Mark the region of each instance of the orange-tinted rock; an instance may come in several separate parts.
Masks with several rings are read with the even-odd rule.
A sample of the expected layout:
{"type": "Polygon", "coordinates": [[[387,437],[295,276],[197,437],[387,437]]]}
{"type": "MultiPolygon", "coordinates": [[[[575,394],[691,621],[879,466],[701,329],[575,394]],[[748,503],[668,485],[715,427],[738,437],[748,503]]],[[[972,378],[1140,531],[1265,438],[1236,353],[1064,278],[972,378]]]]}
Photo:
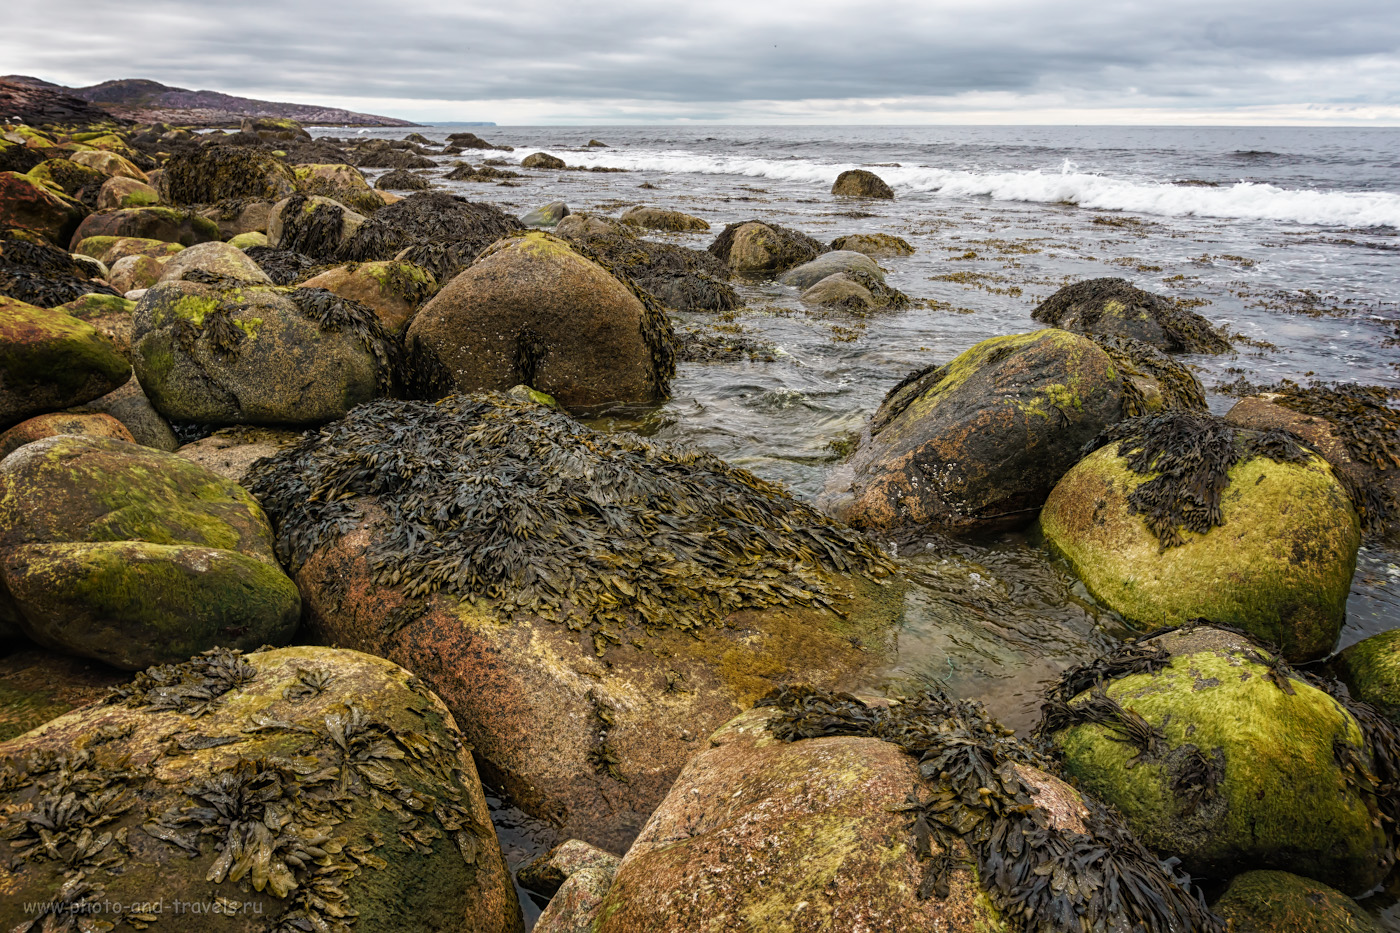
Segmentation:
{"type": "Polygon", "coordinates": [[[106,437],[133,442],[134,438],[121,422],[109,415],[97,413],[84,414],[80,413],[57,412],[37,416],[26,420],[0,434],[0,460],[23,445],[42,438],[61,434],[106,437]]]}

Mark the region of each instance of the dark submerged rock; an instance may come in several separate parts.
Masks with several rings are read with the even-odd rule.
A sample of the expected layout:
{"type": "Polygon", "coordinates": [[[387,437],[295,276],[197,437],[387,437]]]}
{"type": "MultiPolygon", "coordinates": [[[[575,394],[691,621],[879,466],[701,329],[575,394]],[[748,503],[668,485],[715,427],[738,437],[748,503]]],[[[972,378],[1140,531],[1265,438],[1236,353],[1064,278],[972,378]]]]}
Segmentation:
{"type": "Polygon", "coordinates": [[[1232,347],[1217,328],[1199,314],[1176,305],[1166,299],[1138,289],[1122,278],[1098,278],[1063,287],[1032,312],[1033,319],[1049,325],[1088,335],[1098,334],[1131,338],[1145,342],[1166,353],[1224,353],[1232,347]]]}
{"type": "Polygon", "coordinates": [[[836,196],[860,198],[893,199],[895,197],[893,189],[877,175],[867,170],[857,169],[842,172],[834,182],[831,193],[836,196]]]}
{"type": "Polygon", "coordinates": [[[778,225],[755,220],[729,224],[708,248],[710,252],[725,262],[734,273],[749,275],[776,275],[814,259],[828,249],[823,244],[804,234],[778,225]]]}

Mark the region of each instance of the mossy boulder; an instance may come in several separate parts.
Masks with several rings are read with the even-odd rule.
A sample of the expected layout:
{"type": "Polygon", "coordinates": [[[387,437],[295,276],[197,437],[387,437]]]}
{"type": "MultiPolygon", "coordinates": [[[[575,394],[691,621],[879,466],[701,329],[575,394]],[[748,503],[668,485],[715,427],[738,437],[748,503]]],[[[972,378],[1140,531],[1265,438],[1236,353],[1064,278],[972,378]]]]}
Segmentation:
{"type": "Polygon", "coordinates": [[[678,211],[648,207],[639,205],[628,210],[620,217],[621,223],[642,228],[667,232],[687,232],[708,231],[711,225],[701,218],[678,211]]]}
{"type": "Polygon", "coordinates": [[[521,216],[521,222],[525,227],[540,228],[556,227],[561,220],[570,215],[570,211],[566,203],[562,201],[554,201],[532,210],[521,216]]]}
{"type": "Polygon", "coordinates": [[[414,369],[422,374],[439,370],[457,391],[505,390],[523,383],[550,394],[570,411],[595,410],[611,405],[648,403],[665,399],[674,366],[673,333],[663,310],[643,299],[603,268],[576,252],[567,241],[543,232],[532,232],[500,241],[444,287],[416,314],[405,335],[414,352],[414,369]]]}
{"type": "Polygon", "coordinates": [[[778,278],[781,284],[792,286],[804,291],[831,275],[853,272],[862,272],[883,283],[885,278],[884,270],[865,254],[854,251],[835,250],[824,253],[816,258],[790,270],[778,278]]]}
{"type": "Polygon", "coordinates": [[[109,178],[97,170],[67,159],[50,159],[31,169],[28,173],[29,178],[90,204],[89,196],[82,193],[86,188],[94,192],[98,191],[109,178]]]}
{"type": "Polygon", "coordinates": [[[430,189],[432,185],[427,178],[422,175],[406,170],[398,169],[387,172],[376,179],[374,187],[380,190],[417,191],[430,189]]]}
{"type": "Polygon", "coordinates": [[[133,179],[119,176],[107,179],[102,185],[97,197],[97,206],[100,210],[151,206],[159,203],[159,195],[156,190],[146,183],[133,179]]]}
{"type": "Polygon", "coordinates": [[[1059,478],[1078,461],[1081,447],[1109,425],[1123,418],[1129,394],[1123,373],[1102,350],[1086,338],[1056,329],[984,340],[949,363],[913,372],[885,396],[847,464],[830,478],[824,500],[835,515],[859,527],[883,530],[910,530],[927,527],[974,532],[1029,524],[1059,478]]]}
{"type": "Polygon", "coordinates": [[[438,284],[431,273],[414,263],[392,260],[379,262],[351,263],[334,268],[306,280],[302,286],[310,288],[324,288],[340,296],[358,301],[374,309],[387,329],[396,332],[402,331],[420,306],[438,290],[438,284]]]}
{"type": "Polygon", "coordinates": [[[181,243],[148,238],[109,236],[91,236],[78,241],[72,250],[76,253],[92,257],[105,263],[109,266],[128,255],[146,255],[159,259],[164,259],[185,248],[181,243]]]}
{"type": "Polygon", "coordinates": [[[124,425],[109,415],[98,413],[82,413],[56,412],[30,418],[12,427],[0,434],[0,460],[24,445],[43,438],[62,434],[106,437],[135,443],[134,439],[124,425]]]}
{"type": "Polygon", "coordinates": [[[192,246],[165,260],[159,281],[165,282],[188,281],[216,281],[220,284],[271,285],[272,281],[262,269],[240,249],[230,244],[217,241],[211,241],[192,246]]]}
{"type": "Polygon", "coordinates": [[[103,699],[111,687],[127,680],[130,674],[91,661],[40,649],[24,648],[0,658],[0,743],[6,742],[75,709],[103,699]]]}
{"type": "Polygon", "coordinates": [[[1236,429],[1205,414],[1171,413],[1124,423],[1121,438],[1106,434],[1102,446],[1065,473],[1046,502],[1039,521],[1048,547],[1066,560],[1094,597],[1132,624],[1148,631],[1200,618],[1234,626],[1280,648],[1290,661],[1301,662],[1328,654],[1340,633],[1360,540],[1359,520],[1343,488],[1324,459],[1282,437],[1236,429]]]}
{"type": "Polygon", "coordinates": [[[295,166],[294,170],[299,192],[308,195],[317,195],[329,198],[367,217],[384,206],[384,202],[370,185],[361,171],[356,167],[346,164],[329,164],[309,163],[295,166]]]}
{"type": "Polygon", "coordinates": [[[372,311],[318,289],[287,290],[264,286],[214,285],[193,281],[166,281],[153,286],[139,301],[133,319],[133,361],[137,376],[155,408],[167,418],[211,424],[312,425],[338,418],[355,406],[385,393],[390,388],[393,346],[372,311]]]}
{"type": "Polygon", "coordinates": [[[0,829],[12,843],[0,921],[6,928],[27,929],[45,903],[57,902],[90,919],[244,933],[269,929],[346,931],[389,931],[409,928],[437,933],[520,933],[519,907],[470,754],[445,707],[408,672],[376,657],[326,648],[300,647],[249,653],[217,652],[145,672],[100,703],[74,711],[0,746],[11,776],[0,791],[0,829]],[[106,912],[115,903],[125,908],[120,916],[106,912]]]}
{"type": "Polygon", "coordinates": [[[529,169],[542,169],[561,170],[567,167],[563,160],[544,152],[536,152],[524,158],[521,163],[522,167],[529,169]]]}
{"type": "Polygon", "coordinates": [[[275,204],[270,213],[267,230],[269,245],[276,249],[295,251],[316,259],[331,260],[366,222],[366,217],[335,200],[319,195],[306,196],[299,194],[275,204]]]}
{"type": "Polygon", "coordinates": [[[114,262],[107,278],[114,289],[123,295],[146,289],[158,282],[164,273],[165,265],[163,261],[146,255],[134,255],[124,257],[114,262]]]}
{"type": "Polygon", "coordinates": [[[180,445],[169,423],[154,409],[137,379],[133,374],[126,383],[111,392],[87,403],[74,411],[110,414],[124,425],[138,444],[167,452],[174,452],[180,445]]]}
{"type": "Polygon", "coordinates": [[[833,195],[842,197],[888,199],[895,199],[894,191],[884,180],[874,173],[863,169],[855,169],[842,172],[834,182],[831,191],[833,195]]]}
{"type": "Polygon", "coordinates": [[[908,256],[915,252],[915,248],[906,240],[898,236],[887,234],[853,234],[839,237],[831,242],[830,249],[860,252],[877,259],[908,256]]]}
{"type": "Polygon", "coordinates": [[[153,239],[187,247],[202,242],[221,239],[217,224],[191,211],[168,207],[145,207],[104,211],[87,216],[78,227],[72,238],[74,246],[89,237],[106,236],[121,238],[153,239]]]}
{"type": "Polygon", "coordinates": [[[1382,933],[1382,926],[1349,897],[1328,886],[1304,877],[1279,871],[1260,870],[1247,872],[1234,878],[1213,909],[1227,921],[1231,933],[1382,933]]]}
{"type": "Polygon", "coordinates": [[[243,648],[288,640],[296,628],[300,610],[299,596],[272,556],[267,518],[249,494],[236,484],[175,456],[121,440],[77,435],[58,435],[30,443],[0,462],[0,576],[10,603],[0,610],[37,643],[131,670],[181,657],[219,644],[243,648]]]}
{"type": "Polygon", "coordinates": [[[34,415],[89,401],[121,385],[130,375],[131,364],[112,341],[89,324],[56,309],[44,309],[0,296],[0,430],[34,415]]]}
{"type": "Polygon", "coordinates": [[[284,162],[266,150],[247,146],[211,145],[181,150],[164,163],[160,191],[167,202],[176,205],[207,204],[228,199],[249,199],[277,201],[297,191],[297,181],[293,172],[284,162]]]}
{"type": "Polygon", "coordinates": [[[807,235],[778,225],[755,221],[729,224],[708,248],[711,253],[723,260],[734,273],[749,276],[776,275],[814,259],[826,250],[825,246],[807,235]]]}
{"type": "Polygon", "coordinates": [[[526,812],[554,821],[559,839],[578,838],[613,852],[623,851],[706,735],[788,677],[838,688],[858,682],[887,658],[904,591],[872,544],[772,486],[705,454],[653,446],[630,435],[597,434],[551,408],[494,395],[429,403],[375,402],[308,436],[301,444],[255,466],[249,487],[269,511],[305,599],[314,638],[405,662],[446,699],[488,775],[526,812]],[[447,489],[459,490],[452,506],[439,510],[447,489]],[[337,488],[334,503],[310,491],[337,488]]]}
{"type": "Polygon", "coordinates": [[[1032,312],[1033,319],[1049,325],[1080,333],[1125,337],[1145,342],[1165,352],[1180,353],[1221,353],[1230,351],[1231,345],[1214,325],[1201,316],[1166,299],[1136,288],[1122,278],[1098,278],[1064,286],[1032,312]]]}
{"type": "Polygon", "coordinates": [[[243,250],[253,247],[268,247],[269,243],[266,233],[258,231],[238,233],[227,241],[230,246],[243,250]]]}
{"type": "Polygon", "coordinates": [[[115,152],[99,150],[88,152],[75,152],[70,157],[73,162],[96,170],[109,177],[123,177],[146,183],[150,182],[147,174],[128,159],[115,152]]]}
{"type": "Polygon", "coordinates": [[[1064,769],[1082,791],[1118,809],[1144,843],[1165,857],[1177,857],[1192,876],[1227,877],[1241,870],[1265,868],[1299,873],[1358,895],[1384,880],[1393,865],[1392,845],[1377,808],[1376,789],[1366,782],[1374,767],[1361,727],[1339,701],[1275,664],[1273,655],[1240,635],[1206,626],[1153,638],[1169,656],[1149,672],[1130,673],[1048,707],[1040,727],[1062,757],[1064,769]]]}
{"type": "Polygon", "coordinates": [[[71,197],[26,175],[13,172],[0,172],[0,228],[14,228],[33,232],[61,246],[66,246],[88,212],[87,208],[71,197]]]}
{"type": "Polygon", "coordinates": [[[60,306],[57,309],[89,324],[113,341],[119,352],[126,357],[130,357],[130,342],[131,320],[136,302],[117,296],[99,293],[89,293],[60,306]]]}
{"type": "Polygon", "coordinates": [[[1365,638],[1342,651],[1331,663],[1331,667],[1346,684],[1353,697],[1376,708],[1381,714],[1400,725],[1400,629],[1394,629],[1365,638]]]}

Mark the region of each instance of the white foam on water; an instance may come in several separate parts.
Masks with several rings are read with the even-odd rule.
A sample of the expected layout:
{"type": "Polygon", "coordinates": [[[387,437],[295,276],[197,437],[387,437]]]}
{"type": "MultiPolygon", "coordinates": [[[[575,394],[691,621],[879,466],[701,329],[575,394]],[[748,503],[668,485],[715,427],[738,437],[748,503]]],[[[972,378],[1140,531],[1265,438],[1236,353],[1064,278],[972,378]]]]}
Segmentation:
{"type": "MultiPolygon", "coordinates": [[[[1400,194],[1392,192],[1358,192],[1283,188],[1264,183],[1244,182],[1214,187],[1105,176],[1078,170],[1072,163],[1066,163],[1059,172],[1034,170],[975,171],[916,166],[877,168],[876,172],[898,192],[924,192],[951,198],[984,197],[999,201],[1066,203],[1088,208],[1173,216],[1196,216],[1317,225],[1356,227],[1400,226],[1400,194]]],[[[553,152],[571,164],[596,165],[672,173],[723,174],[829,186],[842,171],[860,166],[853,164],[825,164],[803,159],[780,160],[699,154],[682,150],[608,150],[596,152],[553,152]]],[[[529,153],[516,153],[517,160],[529,153]]]]}

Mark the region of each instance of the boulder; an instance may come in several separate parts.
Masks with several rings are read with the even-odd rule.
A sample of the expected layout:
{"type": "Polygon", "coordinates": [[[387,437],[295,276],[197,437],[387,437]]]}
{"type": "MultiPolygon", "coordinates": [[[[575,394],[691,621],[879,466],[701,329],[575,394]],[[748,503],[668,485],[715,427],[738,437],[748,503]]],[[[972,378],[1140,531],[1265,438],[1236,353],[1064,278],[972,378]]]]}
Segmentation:
{"type": "Polygon", "coordinates": [[[536,152],[524,158],[521,163],[522,167],[530,169],[543,169],[560,170],[566,168],[566,164],[563,160],[544,152],[536,152]]]}
{"type": "Polygon", "coordinates": [[[278,201],[297,191],[295,174],[287,165],[267,150],[243,146],[211,145],[180,150],[164,163],[160,191],[166,201],[173,205],[207,204],[228,199],[249,199],[278,201]]]}
{"type": "Polygon", "coordinates": [[[570,411],[593,410],[616,404],[640,404],[664,400],[674,368],[674,340],[669,320],[656,302],[648,303],[605,270],[576,252],[566,241],[542,232],[532,232],[501,241],[445,286],[416,314],[406,333],[416,373],[442,372],[442,378],[458,391],[504,390],[522,382],[551,395],[570,411]]]}
{"type": "Polygon", "coordinates": [[[123,176],[115,176],[106,180],[99,192],[96,206],[101,210],[151,206],[159,203],[159,196],[155,189],[143,182],[123,176]]]}
{"type": "Polygon", "coordinates": [[[428,190],[432,187],[431,183],[423,176],[407,170],[399,169],[387,172],[376,180],[374,188],[382,190],[391,190],[414,191],[428,190]]]}
{"type": "Polygon", "coordinates": [[[254,135],[265,141],[296,143],[311,141],[311,136],[298,121],[288,118],[261,116],[246,116],[241,120],[240,133],[254,135]]]}
{"type": "Polygon", "coordinates": [[[96,170],[109,177],[124,177],[145,183],[149,182],[147,174],[126,158],[115,152],[98,150],[72,153],[70,157],[73,162],[96,170]]]}
{"type": "Polygon", "coordinates": [[[1122,278],[1098,278],[1063,287],[1032,311],[1032,319],[1048,325],[1080,333],[1127,337],[1145,342],[1165,352],[1178,353],[1224,353],[1232,347],[1219,330],[1203,317],[1164,298],[1138,289],[1122,278]]]}
{"type": "Polygon", "coordinates": [[[152,239],[189,246],[202,242],[221,239],[217,224],[191,211],[167,207],[146,207],[105,211],[87,216],[78,227],[72,238],[74,246],[89,237],[106,236],[118,238],[152,239]]]}
{"type": "Polygon", "coordinates": [[[130,375],[131,365],[113,342],[90,325],[56,309],[45,309],[0,296],[0,430],[36,414],[60,409],[93,399],[121,385],[130,375]]]}
{"type": "Polygon", "coordinates": [[[877,175],[867,170],[856,169],[842,172],[837,178],[832,186],[831,193],[836,196],[859,198],[891,199],[895,197],[893,189],[877,175]]]}
{"type": "Polygon", "coordinates": [[[366,222],[366,216],[349,209],[339,202],[319,195],[307,196],[298,194],[275,204],[270,215],[267,233],[270,246],[276,249],[298,252],[316,259],[332,260],[342,248],[366,222]]]}
{"type": "Polygon", "coordinates": [[[0,579],[8,598],[0,613],[39,644],[132,670],[221,645],[245,648],[288,640],[297,627],[301,604],[295,587],[282,572],[271,551],[267,519],[252,497],[236,484],[175,456],[121,440],[62,434],[30,443],[0,462],[0,579]]]}
{"type": "Polygon", "coordinates": [[[216,240],[191,246],[163,262],[163,270],[158,281],[165,282],[191,281],[224,284],[231,282],[253,285],[272,285],[272,281],[260,267],[239,248],[216,240]]]}
{"type": "Polygon", "coordinates": [[[278,249],[267,246],[253,246],[245,249],[245,253],[256,262],[277,285],[292,285],[310,277],[320,270],[324,269],[325,265],[310,257],[294,251],[278,249]]]}
{"type": "Polygon", "coordinates": [[[1384,804],[1376,763],[1362,726],[1340,702],[1295,674],[1273,654],[1234,632],[1199,625],[1141,641],[1093,665],[1071,671],[1049,697],[1038,730],[1052,744],[1079,790],[1119,810],[1142,842],[1164,857],[1178,857],[1189,874],[1220,878],[1251,869],[1272,869],[1302,874],[1357,895],[1383,881],[1393,865],[1392,841],[1377,809],[1384,804]]]}
{"type": "Polygon", "coordinates": [[[1372,706],[1382,715],[1400,726],[1400,629],[1393,629],[1368,637],[1346,648],[1329,665],[1347,686],[1353,697],[1372,706]]]}
{"type": "Polygon", "coordinates": [[[756,929],[807,933],[866,930],[1008,933],[1022,928],[1017,915],[1046,922],[1042,929],[1218,930],[1189,887],[1130,837],[1116,820],[1089,807],[1074,790],[1047,771],[1050,766],[972,705],[925,694],[891,710],[883,700],[868,708],[854,697],[801,690],[764,700],[778,704],[746,712],[719,730],[690,762],[618,867],[610,889],[582,929],[599,933],[724,933],[756,929]]]}
{"type": "Polygon", "coordinates": [[[146,289],[160,280],[165,270],[164,262],[145,255],[134,255],[121,258],[113,264],[108,276],[108,280],[115,290],[123,295],[136,290],[146,289]]]}
{"type": "Polygon", "coordinates": [[[608,148],[608,145],[596,139],[590,139],[586,147],[595,148],[608,148]]]}
{"type": "Polygon", "coordinates": [[[10,839],[6,897],[0,900],[0,924],[7,929],[55,929],[75,915],[84,919],[70,929],[103,929],[115,919],[137,928],[155,924],[187,930],[351,930],[411,929],[447,933],[520,933],[519,908],[473,763],[446,708],[406,671],[378,658],[326,648],[296,647],[242,655],[222,650],[142,673],[102,703],[74,711],[0,747],[12,775],[0,791],[0,830],[10,839]],[[73,912],[40,913],[55,900],[73,912]]]}
{"type": "Polygon", "coordinates": [[[70,238],[88,213],[87,208],[74,199],[25,175],[14,172],[0,172],[0,228],[11,228],[30,231],[60,245],[67,245],[70,238]]]}
{"type": "Polygon", "coordinates": [[[868,273],[859,271],[830,274],[801,293],[800,300],[808,306],[859,312],[888,308],[901,308],[907,306],[908,298],[901,292],[886,285],[881,281],[868,273]]]}
{"type": "Polygon", "coordinates": [[[671,232],[709,231],[711,225],[703,219],[681,212],[648,207],[639,205],[628,210],[620,218],[622,223],[643,228],[671,232]]]}
{"type": "Polygon", "coordinates": [[[822,244],[804,234],[778,225],[755,221],[728,224],[708,250],[724,261],[733,272],[746,275],[776,275],[814,259],[827,250],[822,244]]]}
{"type": "Polygon", "coordinates": [[[252,247],[265,247],[269,246],[267,235],[262,232],[247,232],[238,234],[227,241],[229,245],[245,251],[252,247]]]}
{"type": "Polygon", "coordinates": [[[430,272],[412,263],[389,260],[382,262],[352,263],[336,267],[306,280],[303,285],[308,288],[323,288],[343,297],[363,303],[374,310],[386,328],[395,333],[403,330],[419,307],[437,291],[438,284],[430,272]]]}
{"type": "Polygon", "coordinates": [[[379,211],[342,246],[336,256],[341,261],[379,261],[399,259],[413,262],[425,268],[441,283],[447,282],[468,265],[487,247],[505,235],[524,229],[519,220],[492,205],[477,203],[439,191],[416,193],[379,211]]]}
{"type": "Polygon", "coordinates": [[[606,875],[609,885],[620,861],[619,857],[595,847],[581,840],[571,839],[556,846],[519,869],[517,876],[520,885],[528,890],[551,898],[569,879],[579,872],[588,869],[598,869],[606,875]]]}
{"type": "Polygon", "coordinates": [[[220,429],[205,437],[179,447],[176,455],[243,486],[250,480],[252,465],[262,458],[272,456],[301,440],[301,432],[284,429],[238,427],[220,429]]]}
{"type": "Polygon", "coordinates": [[[155,239],[130,237],[102,236],[94,236],[82,239],[72,248],[75,253],[92,257],[110,266],[118,260],[129,255],[146,255],[159,259],[164,259],[185,248],[182,244],[155,239]]]}
{"type": "Polygon", "coordinates": [[[87,660],[38,649],[26,648],[0,657],[0,743],[4,743],[72,710],[104,699],[111,687],[128,679],[128,674],[87,660]]]}
{"type": "Polygon", "coordinates": [[[915,253],[915,248],[901,237],[887,234],[854,234],[835,238],[830,245],[829,249],[860,252],[876,259],[907,256],[915,253]]]}
{"type": "Polygon", "coordinates": [[[1081,446],[1124,416],[1130,389],[1108,355],[1086,338],[1056,329],[984,340],[949,363],[913,372],[887,394],[846,465],[832,474],[825,495],[826,507],[843,520],[867,529],[912,531],[930,526],[958,531],[992,530],[1029,524],[1059,478],[1079,460],[1081,446]]]}
{"type": "Polygon", "coordinates": [[[468,149],[513,151],[513,147],[497,145],[492,144],[473,133],[465,132],[450,134],[447,138],[448,143],[460,149],[468,149]]]}
{"type": "Polygon", "coordinates": [[[336,201],[363,215],[368,216],[383,206],[384,202],[370,185],[360,170],[353,166],[345,164],[304,164],[294,167],[299,190],[304,194],[323,196],[336,201]]]}
{"type": "Polygon", "coordinates": [[[572,214],[559,222],[554,231],[597,262],[606,263],[609,269],[626,275],[665,306],[686,311],[732,311],[741,305],[735,289],[728,284],[729,267],[711,252],[647,240],[636,235],[631,228],[613,219],[590,214],[572,214]]]}
{"type": "Polygon", "coordinates": [[[569,216],[570,212],[568,205],[561,201],[554,201],[532,210],[521,217],[521,222],[524,226],[537,228],[554,227],[565,217],[569,216]]]}
{"type": "Polygon", "coordinates": [[[407,662],[452,708],[489,779],[527,813],[553,821],[560,839],[578,838],[612,852],[623,851],[706,735],[787,677],[836,688],[859,681],[886,659],[904,595],[878,548],[774,487],[705,454],[653,446],[632,435],[595,433],[544,405],[460,395],[437,403],[377,401],[308,436],[300,445],[256,466],[249,487],[270,512],[306,602],[313,638],[407,662]]]}
{"type": "Polygon", "coordinates": [[[1093,440],[1090,453],[1057,483],[1040,516],[1046,544],[1066,561],[1096,599],[1135,626],[1148,630],[1201,618],[1235,626],[1280,649],[1295,664],[1328,654],[1340,633],[1360,540],[1360,524],[1348,497],[1326,462],[1285,433],[1240,430],[1206,413],[1170,412],[1124,421],[1093,440]]]}
{"type": "Polygon", "coordinates": [[[117,389],[87,403],[74,411],[108,413],[123,424],[138,444],[167,452],[174,452],[180,445],[169,423],[154,409],[134,375],[117,389]]]}
{"type": "Polygon", "coordinates": [[[444,177],[448,180],[478,183],[493,183],[515,178],[525,177],[521,173],[488,165],[484,165],[474,168],[466,163],[457,163],[456,167],[444,177]]]}
{"type": "Polygon", "coordinates": [[[803,290],[810,288],[829,276],[841,273],[862,272],[883,283],[885,278],[885,272],[870,258],[863,253],[852,251],[830,251],[788,271],[779,277],[779,283],[803,290]]]}
{"type": "Polygon", "coordinates": [[[431,159],[410,151],[387,148],[375,148],[357,152],[354,157],[354,164],[362,168],[407,169],[428,169],[438,167],[431,159]]]}
{"type": "Polygon", "coordinates": [[[96,293],[90,293],[58,307],[59,310],[89,324],[113,341],[119,352],[129,359],[130,347],[131,317],[136,303],[119,296],[96,293]]]}
{"type": "Polygon", "coordinates": [[[48,160],[29,170],[28,175],[31,179],[70,196],[89,206],[93,206],[93,197],[108,179],[103,173],[65,158],[48,160]]]}
{"type": "Polygon", "coordinates": [[[274,202],[263,200],[246,200],[239,199],[220,202],[200,209],[200,215],[215,222],[220,232],[220,238],[226,241],[243,234],[253,232],[266,233],[269,224],[274,202]]]}
{"type": "Polygon", "coordinates": [[[392,390],[397,366],[398,349],[371,309],[319,289],[204,284],[195,280],[157,283],[138,303],[133,320],[133,361],[136,373],[156,409],[167,418],[211,424],[312,425],[338,418],[355,406],[392,390]]]}
{"type": "Polygon", "coordinates": [[[1292,432],[1311,444],[1328,462],[1347,489],[1362,521],[1363,532],[1372,537],[1400,541],[1400,412],[1388,405],[1392,390],[1386,387],[1349,384],[1302,387],[1285,382],[1259,395],[1240,400],[1225,416],[1225,421],[1241,427],[1263,431],[1280,429],[1292,432]]]}
{"type": "Polygon", "coordinates": [[[1246,872],[1234,878],[1213,909],[1227,922],[1232,933],[1382,933],[1382,926],[1354,901],[1327,885],[1286,872],[1262,870],[1246,872]]]}
{"type": "Polygon", "coordinates": [[[32,417],[12,427],[0,434],[0,461],[20,447],[42,438],[59,435],[80,435],[112,438],[135,443],[134,439],[122,423],[109,415],[97,413],[81,413],[57,412],[32,417]]]}

